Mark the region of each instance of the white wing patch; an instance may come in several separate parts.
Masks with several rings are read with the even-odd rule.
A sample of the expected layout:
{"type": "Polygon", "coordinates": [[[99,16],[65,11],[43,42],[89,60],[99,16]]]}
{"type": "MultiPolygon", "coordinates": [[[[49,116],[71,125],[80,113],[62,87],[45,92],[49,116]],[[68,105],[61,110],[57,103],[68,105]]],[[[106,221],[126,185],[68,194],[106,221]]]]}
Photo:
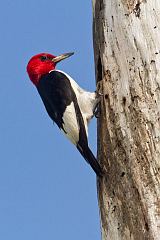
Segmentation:
{"type": "Polygon", "coordinates": [[[63,127],[65,131],[65,133],[62,129],[62,131],[70,140],[73,144],[77,145],[77,144],[79,140],[79,127],[77,121],[76,114],[74,106],[74,105],[73,101],[66,109],[63,116],[63,120],[64,122],[63,127]]]}
{"type": "Polygon", "coordinates": [[[94,110],[97,103],[96,94],[95,92],[90,92],[86,91],[79,86],[69,75],[64,72],[60,70],[55,70],[62,73],[70,80],[70,82],[72,87],[76,95],[78,103],[79,106],[85,123],[85,127],[87,132],[88,132],[87,129],[88,129],[87,126],[89,121],[93,116],[94,115],[93,110],[94,110]]]}

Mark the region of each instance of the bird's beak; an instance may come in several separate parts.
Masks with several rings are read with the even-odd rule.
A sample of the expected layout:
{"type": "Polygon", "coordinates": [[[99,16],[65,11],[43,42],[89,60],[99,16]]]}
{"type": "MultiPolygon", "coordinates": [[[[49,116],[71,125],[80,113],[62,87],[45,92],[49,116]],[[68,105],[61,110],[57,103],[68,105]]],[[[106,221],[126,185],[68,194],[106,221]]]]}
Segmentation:
{"type": "Polygon", "coordinates": [[[57,63],[73,55],[75,53],[73,52],[69,53],[66,53],[58,56],[52,59],[53,62],[56,63],[57,63]]]}

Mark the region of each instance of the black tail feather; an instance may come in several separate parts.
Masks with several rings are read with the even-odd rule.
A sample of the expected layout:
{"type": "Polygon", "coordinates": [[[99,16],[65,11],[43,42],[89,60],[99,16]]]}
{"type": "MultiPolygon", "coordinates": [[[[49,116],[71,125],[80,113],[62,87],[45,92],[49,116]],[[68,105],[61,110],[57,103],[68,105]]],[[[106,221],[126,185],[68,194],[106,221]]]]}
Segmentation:
{"type": "Polygon", "coordinates": [[[78,145],[77,147],[79,151],[84,158],[90,165],[98,177],[102,177],[103,175],[102,169],[100,165],[97,160],[88,146],[83,149],[78,145]]]}

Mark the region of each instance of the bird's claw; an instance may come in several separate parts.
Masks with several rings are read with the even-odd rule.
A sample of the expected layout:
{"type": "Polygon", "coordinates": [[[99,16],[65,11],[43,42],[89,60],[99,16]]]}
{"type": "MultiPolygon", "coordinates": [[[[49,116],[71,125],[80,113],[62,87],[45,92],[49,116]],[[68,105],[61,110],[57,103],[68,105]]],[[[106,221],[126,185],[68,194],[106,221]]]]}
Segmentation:
{"type": "Polygon", "coordinates": [[[102,86],[101,82],[98,82],[97,84],[96,97],[97,98],[99,98],[103,96],[102,90],[102,86]]]}
{"type": "Polygon", "coordinates": [[[96,92],[96,102],[97,102],[93,112],[95,117],[98,118],[100,117],[101,109],[101,100],[103,96],[103,94],[101,92],[97,91],[96,92]]]}
{"type": "Polygon", "coordinates": [[[101,111],[100,110],[100,102],[98,102],[93,112],[94,116],[97,118],[101,117],[100,116],[101,111]]]}
{"type": "Polygon", "coordinates": [[[96,91],[96,98],[99,98],[103,96],[103,93],[102,93],[98,91],[96,91]]]}

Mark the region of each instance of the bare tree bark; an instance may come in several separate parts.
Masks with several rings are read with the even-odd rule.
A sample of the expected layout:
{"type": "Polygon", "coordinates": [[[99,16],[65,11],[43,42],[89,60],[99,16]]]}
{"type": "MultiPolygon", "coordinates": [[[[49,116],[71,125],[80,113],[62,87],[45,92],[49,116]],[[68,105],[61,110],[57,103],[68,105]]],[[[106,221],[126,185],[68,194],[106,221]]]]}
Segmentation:
{"type": "Polygon", "coordinates": [[[100,90],[103,94],[103,99],[101,103],[101,115],[98,121],[98,157],[105,172],[105,177],[98,182],[99,205],[100,209],[103,240],[136,239],[136,240],[151,239],[160,240],[160,0],[93,0],[93,32],[95,56],[96,77],[100,90]]]}

